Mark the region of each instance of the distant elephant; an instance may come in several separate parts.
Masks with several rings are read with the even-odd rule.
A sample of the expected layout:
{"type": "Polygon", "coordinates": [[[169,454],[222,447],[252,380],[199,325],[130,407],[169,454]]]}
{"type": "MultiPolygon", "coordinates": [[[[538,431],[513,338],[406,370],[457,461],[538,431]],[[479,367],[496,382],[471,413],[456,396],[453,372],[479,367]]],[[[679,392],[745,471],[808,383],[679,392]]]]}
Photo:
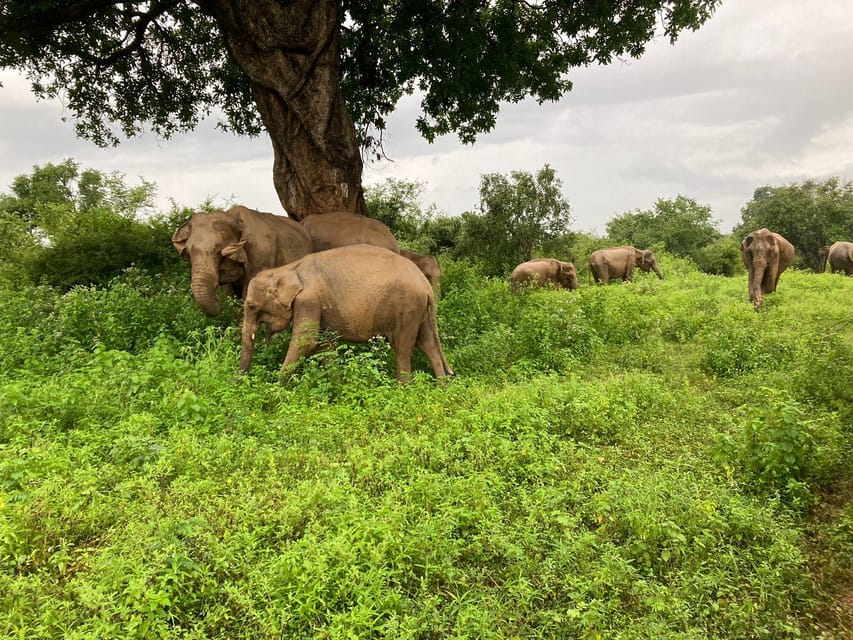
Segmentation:
{"type": "Polygon", "coordinates": [[[222,309],[216,294],[217,287],[233,288],[235,295],[242,297],[252,277],[262,270],[282,265],[302,257],[312,252],[312,241],[307,231],[297,222],[287,217],[256,211],[240,205],[225,211],[215,211],[208,213],[195,213],[190,220],[175,231],[172,237],[174,247],[182,257],[190,262],[192,267],[191,288],[197,306],[209,316],[217,316],[222,309]]]}
{"type": "Polygon", "coordinates": [[[853,242],[839,241],[830,246],[827,255],[827,259],[832,273],[842,272],[849,276],[853,274],[853,242]]]}
{"type": "Polygon", "coordinates": [[[440,299],[440,289],[441,271],[438,261],[434,256],[427,254],[421,254],[404,249],[400,249],[400,255],[414,262],[426,277],[432,286],[436,299],[440,299]]]}
{"type": "Polygon", "coordinates": [[[410,376],[412,351],[416,345],[427,355],[436,378],[453,375],[443,353],[439,337],[432,288],[423,273],[410,261],[386,249],[367,245],[353,245],[311,254],[285,266],[262,272],[250,282],[246,298],[242,334],[242,346],[239,368],[245,373],[251,364],[256,333],[261,322],[265,324],[268,336],[284,330],[293,323],[293,331],[283,369],[317,350],[320,330],[333,330],[343,341],[364,342],[377,335],[385,336],[396,353],[398,381],[406,382],[410,376]]]}
{"type": "Polygon", "coordinates": [[[570,290],[579,289],[579,282],[573,263],[549,258],[531,260],[520,264],[513,269],[510,279],[513,289],[518,290],[525,286],[542,287],[552,285],[570,290]]]}
{"type": "Polygon", "coordinates": [[[301,223],[312,239],[313,251],[317,252],[339,247],[356,244],[367,244],[388,249],[396,253],[400,253],[399,245],[391,232],[385,224],[378,220],[363,215],[344,212],[329,212],[331,213],[315,214],[306,217],[301,223]]]}
{"type": "Polygon", "coordinates": [[[638,267],[647,274],[652,269],[662,281],[663,276],[659,268],[652,250],[640,250],[630,246],[619,246],[598,250],[592,253],[589,258],[588,265],[596,284],[608,284],[610,279],[620,278],[626,282],[632,281],[634,267],[638,267]]]}
{"type": "Polygon", "coordinates": [[[762,294],[775,292],[777,287],[780,275],[793,261],[795,250],[794,246],[781,235],[762,228],[747,235],[741,243],[741,250],[742,260],[748,271],[748,282],[750,300],[757,309],[762,305],[762,294]]]}

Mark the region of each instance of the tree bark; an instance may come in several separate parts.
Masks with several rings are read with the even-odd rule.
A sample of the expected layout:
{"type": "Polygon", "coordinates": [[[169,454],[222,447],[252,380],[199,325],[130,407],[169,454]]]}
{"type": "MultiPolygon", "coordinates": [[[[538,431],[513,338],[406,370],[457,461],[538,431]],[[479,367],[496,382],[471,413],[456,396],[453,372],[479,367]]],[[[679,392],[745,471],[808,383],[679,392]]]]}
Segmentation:
{"type": "Polygon", "coordinates": [[[285,3],[274,0],[197,0],[201,7],[216,19],[220,26],[227,46],[235,62],[249,78],[255,103],[272,143],[274,153],[273,182],[282,206],[291,217],[300,220],[309,215],[334,211],[365,212],[361,182],[363,165],[354,125],[341,94],[340,40],[343,12],[340,0],[297,0],[285,3]]]}

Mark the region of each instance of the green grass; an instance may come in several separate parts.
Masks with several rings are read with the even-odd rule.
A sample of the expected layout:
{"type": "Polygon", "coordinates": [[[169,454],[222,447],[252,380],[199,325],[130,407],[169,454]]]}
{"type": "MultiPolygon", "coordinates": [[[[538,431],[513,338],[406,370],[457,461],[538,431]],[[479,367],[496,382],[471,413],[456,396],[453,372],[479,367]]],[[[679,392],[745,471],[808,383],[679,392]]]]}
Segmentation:
{"type": "Polygon", "coordinates": [[[212,322],[193,307],[184,273],[156,276],[133,271],[103,289],[77,289],[67,293],[3,286],[0,299],[0,637],[23,638],[750,638],[845,637],[853,628],[842,604],[853,588],[853,518],[848,481],[853,440],[853,279],[788,271],[759,314],[751,310],[744,278],[712,278],[663,255],[664,281],[643,277],[633,284],[513,295],[506,282],[483,279],[462,263],[445,263],[439,323],[448,359],[459,375],[447,384],[435,383],[422,357],[412,384],[404,388],[393,380],[392,355],[383,343],[340,348],[330,362],[312,358],[284,388],[277,379],[288,336],[260,345],[249,377],[236,376],[240,340],[235,310],[212,322]]]}

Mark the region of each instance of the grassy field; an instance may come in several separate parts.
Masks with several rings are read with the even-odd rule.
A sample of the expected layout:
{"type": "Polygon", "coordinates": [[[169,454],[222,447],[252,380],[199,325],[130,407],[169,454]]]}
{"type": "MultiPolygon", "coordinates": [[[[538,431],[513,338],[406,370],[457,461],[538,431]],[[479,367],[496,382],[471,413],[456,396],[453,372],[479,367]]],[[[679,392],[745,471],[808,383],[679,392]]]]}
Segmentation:
{"type": "Polygon", "coordinates": [[[62,296],[50,289],[2,285],[0,310],[0,636],[11,638],[585,638],[849,638],[853,632],[853,479],[853,278],[788,271],[758,314],[749,305],[745,278],[710,277],[673,258],[660,258],[666,281],[641,276],[634,284],[512,294],[506,282],[483,279],[465,264],[446,262],[438,317],[446,353],[458,376],[446,384],[436,383],[422,357],[412,384],[403,388],[393,380],[392,355],[382,342],[339,349],[331,361],[308,360],[285,388],[277,379],[288,336],[259,347],[249,377],[236,377],[239,343],[237,309],[209,321],[191,303],[186,272],[153,276],[133,270],[105,289],[76,289],[62,296]]]}

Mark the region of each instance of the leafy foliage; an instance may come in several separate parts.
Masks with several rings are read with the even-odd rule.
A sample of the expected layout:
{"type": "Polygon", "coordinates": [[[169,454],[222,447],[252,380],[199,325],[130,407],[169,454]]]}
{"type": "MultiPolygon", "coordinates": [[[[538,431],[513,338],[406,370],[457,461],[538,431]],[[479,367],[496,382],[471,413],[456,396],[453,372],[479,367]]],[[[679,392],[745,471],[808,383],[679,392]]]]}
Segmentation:
{"type": "Polygon", "coordinates": [[[607,224],[608,238],[616,245],[627,244],[643,249],[658,246],[673,254],[681,256],[695,258],[703,248],[720,237],[716,222],[712,220],[711,208],[706,205],[701,205],[691,198],[680,195],[673,199],[658,199],[653,210],[639,210],[612,218],[607,224]]]}
{"type": "MultiPolygon", "coordinates": [[[[444,296],[439,304],[439,330],[457,378],[444,385],[419,372],[407,388],[395,383],[386,344],[343,345],[331,358],[306,361],[286,388],[277,381],[286,336],[275,336],[247,377],[235,377],[240,342],[236,315],[208,319],[192,305],[184,272],[126,272],[106,286],[59,290],[0,283],[0,634],[11,637],[391,637],[793,638],[849,629],[849,617],[814,619],[831,584],[813,583],[808,505],[850,473],[853,355],[848,310],[853,299],[853,280],[790,271],[759,314],[748,304],[745,276],[718,278],[699,273],[688,260],[660,254],[668,279],[643,278],[623,286],[514,294],[505,281],[485,278],[468,264],[445,258],[444,296]]],[[[826,524],[826,554],[851,548],[849,511],[826,524]]]]}
{"type": "Polygon", "coordinates": [[[742,222],[734,231],[740,238],[764,226],[782,235],[796,247],[799,258],[805,266],[817,271],[823,266],[819,249],[836,241],[853,238],[853,182],[841,182],[838,177],[831,177],[821,182],[811,180],[779,187],[766,186],[756,189],[752,199],[742,210],[742,222]]]}
{"type": "Polygon", "coordinates": [[[534,253],[548,241],[568,232],[571,217],[569,203],[561,193],[562,183],[548,164],[535,173],[513,171],[508,176],[503,174],[488,174],[481,176],[480,191],[480,214],[463,216],[462,238],[457,246],[458,252],[480,263],[486,275],[497,276],[510,272],[517,264],[531,259],[534,253]]]}
{"type": "Polygon", "coordinates": [[[35,166],[31,174],[16,176],[11,186],[12,193],[0,196],[0,223],[7,232],[0,248],[0,264],[7,277],[18,279],[23,276],[34,282],[42,281],[65,290],[77,285],[104,284],[130,266],[158,269],[178,263],[169,239],[172,229],[172,218],[182,214],[173,211],[173,217],[151,216],[151,206],[155,188],[147,181],[136,187],[128,187],[120,173],[107,174],[91,169],[80,171],[78,164],[70,159],[58,165],[35,166]]]}
{"type": "MultiPolygon", "coordinates": [[[[379,142],[369,131],[381,131],[400,98],[417,90],[423,94],[417,127],[428,140],[455,130],[466,143],[493,126],[500,103],[531,95],[540,101],[556,99],[572,87],[566,76],[569,69],[625,56],[638,57],[660,29],[673,42],[683,29],[698,29],[711,15],[719,0],[653,0],[592,10],[554,1],[531,3],[496,1],[473,3],[401,0],[394,2],[325,2],[322,9],[341,27],[341,86],[363,144],[370,146],[379,142]]],[[[21,69],[34,79],[33,91],[40,97],[54,98],[61,95],[77,121],[78,134],[104,144],[116,143],[118,133],[133,136],[146,124],[163,137],[193,128],[214,109],[224,114],[219,125],[239,133],[255,135],[263,131],[247,77],[227,51],[231,15],[242,16],[241,26],[257,40],[258,50],[276,49],[287,55],[304,43],[267,39],[267,27],[287,17],[286,8],[275,5],[217,0],[200,4],[182,1],[156,2],[75,2],[9,0],[0,17],[0,66],[21,69]]],[[[307,30],[323,30],[327,24],[318,18],[307,30]]],[[[289,33],[281,23],[275,33],[289,33]]],[[[314,32],[302,36],[320,37],[314,32]]]]}

